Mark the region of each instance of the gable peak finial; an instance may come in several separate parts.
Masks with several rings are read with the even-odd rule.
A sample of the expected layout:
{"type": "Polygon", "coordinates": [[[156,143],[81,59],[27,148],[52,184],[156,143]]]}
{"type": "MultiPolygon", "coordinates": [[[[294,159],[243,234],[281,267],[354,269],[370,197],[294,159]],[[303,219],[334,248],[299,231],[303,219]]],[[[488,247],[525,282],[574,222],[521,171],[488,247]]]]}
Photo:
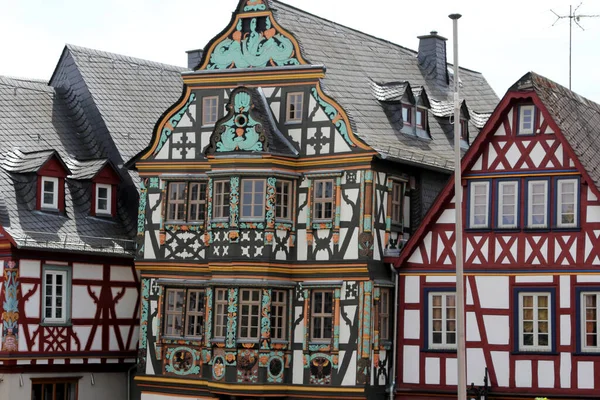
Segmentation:
{"type": "Polygon", "coordinates": [[[266,0],[241,0],[238,10],[238,13],[245,13],[252,12],[267,11],[269,8],[266,0]]]}

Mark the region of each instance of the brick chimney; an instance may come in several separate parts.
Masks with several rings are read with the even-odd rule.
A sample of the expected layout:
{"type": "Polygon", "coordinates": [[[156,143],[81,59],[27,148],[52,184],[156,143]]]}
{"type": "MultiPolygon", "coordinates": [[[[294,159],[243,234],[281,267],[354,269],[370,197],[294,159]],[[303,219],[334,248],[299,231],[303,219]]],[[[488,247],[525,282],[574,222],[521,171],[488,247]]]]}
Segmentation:
{"type": "Polygon", "coordinates": [[[197,50],[192,50],[186,51],[186,52],[188,56],[188,67],[191,71],[192,70],[197,67],[200,62],[202,58],[203,53],[203,49],[195,49],[197,50]]]}
{"type": "Polygon", "coordinates": [[[418,63],[425,75],[426,79],[435,81],[438,84],[447,86],[449,83],[449,79],[447,67],[446,50],[446,43],[447,39],[439,35],[437,31],[431,31],[429,35],[419,36],[418,63]]]}

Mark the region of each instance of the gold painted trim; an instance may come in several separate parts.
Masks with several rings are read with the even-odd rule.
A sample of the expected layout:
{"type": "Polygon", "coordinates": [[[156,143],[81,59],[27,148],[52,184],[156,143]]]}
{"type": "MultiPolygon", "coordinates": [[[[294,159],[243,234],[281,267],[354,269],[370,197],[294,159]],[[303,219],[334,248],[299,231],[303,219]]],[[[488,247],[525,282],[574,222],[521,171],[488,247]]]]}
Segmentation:
{"type": "Polygon", "coordinates": [[[252,71],[248,71],[243,73],[231,74],[210,74],[183,76],[183,82],[193,88],[197,85],[201,85],[204,83],[224,83],[237,85],[241,82],[249,81],[250,82],[259,82],[272,81],[274,82],[288,80],[309,80],[303,84],[316,83],[325,76],[325,72],[315,72],[311,70],[306,72],[301,72],[297,71],[271,71],[268,75],[252,71]]]}
{"type": "MultiPolygon", "coordinates": [[[[467,276],[570,276],[593,275],[598,276],[598,272],[593,271],[579,272],[574,271],[572,272],[536,272],[495,272],[465,272],[464,275],[467,276]]],[[[420,272],[403,272],[399,271],[399,275],[406,276],[423,276],[427,277],[432,276],[455,276],[455,273],[442,273],[420,272]]]]}
{"type": "Polygon", "coordinates": [[[499,174],[489,175],[466,176],[462,177],[467,180],[488,179],[494,179],[496,178],[501,179],[508,178],[533,177],[556,176],[576,176],[582,174],[578,171],[573,171],[569,172],[541,172],[525,174],[507,174],[497,175],[499,174]]]}
{"type": "Polygon", "coordinates": [[[194,386],[204,386],[210,388],[252,392],[260,391],[273,392],[289,391],[306,392],[335,393],[364,393],[364,388],[344,387],[320,387],[304,385],[266,385],[230,384],[213,382],[201,380],[191,380],[176,378],[150,376],[136,376],[133,380],[140,382],[144,382],[167,383],[194,386]]]}

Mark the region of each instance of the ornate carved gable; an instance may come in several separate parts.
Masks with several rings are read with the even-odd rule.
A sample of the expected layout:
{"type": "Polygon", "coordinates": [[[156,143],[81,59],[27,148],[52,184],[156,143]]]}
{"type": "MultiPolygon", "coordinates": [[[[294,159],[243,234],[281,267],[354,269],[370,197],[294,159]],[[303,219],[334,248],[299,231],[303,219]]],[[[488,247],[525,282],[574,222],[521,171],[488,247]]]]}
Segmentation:
{"type": "Polygon", "coordinates": [[[198,70],[244,68],[259,68],[273,66],[281,66],[307,64],[301,55],[299,46],[295,38],[276,23],[270,10],[266,0],[242,0],[238,7],[238,11],[231,23],[222,35],[218,36],[209,43],[208,50],[204,55],[198,70]]]}
{"type": "Polygon", "coordinates": [[[260,115],[255,108],[254,101],[251,90],[244,88],[239,88],[233,91],[227,106],[228,110],[228,114],[220,121],[216,125],[211,138],[210,144],[205,153],[210,154],[240,151],[259,152],[264,152],[269,151],[269,146],[262,124],[260,115]]]}

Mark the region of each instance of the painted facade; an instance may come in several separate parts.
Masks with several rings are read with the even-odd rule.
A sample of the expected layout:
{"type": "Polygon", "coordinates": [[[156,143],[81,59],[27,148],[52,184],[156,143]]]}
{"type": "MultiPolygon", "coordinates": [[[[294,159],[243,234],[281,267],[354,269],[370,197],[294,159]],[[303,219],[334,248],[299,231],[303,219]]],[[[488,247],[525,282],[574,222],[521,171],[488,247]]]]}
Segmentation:
{"type": "MultiPolygon", "coordinates": [[[[463,160],[463,208],[466,305],[467,383],[479,388],[488,386],[488,398],[511,396],[519,398],[597,398],[600,388],[598,368],[598,290],[600,282],[598,248],[600,197],[593,153],[598,149],[597,140],[587,140],[597,134],[598,106],[553,82],[530,72],[519,80],[508,92],[463,160]]],[[[425,395],[456,393],[456,320],[454,263],[455,233],[455,209],[454,183],[450,181],[397,261],[400,276],[398,382],[397,399],[410,399],[425,395]]]]}
{"type": "MultiPolygon", "coordinates": [[[[384,256],[397,253],[420,217],[411,214],[413,204],[421,203],[425,185],[447,178],[447,170],[433,169],[428,176],[421,162],[403,163],[393,159],[382,160],[381,151],[362,138],[343,104],[327,92],[322,83],[330,74],[322,64],[310,64],[297,38],[277,22],[306,14],[283,3],[241,0],[229,26],[208,44],[195,70],[183,73],[183,96],[159,118],[151,143],[138,156],[135,166],[142,180],[138,222],[138,252],[135,266],[141,275],[142,294],[137,384],[143,399],[256,397],[297,398],[382,398],[391,385],[394,282],[390,265],[384,262],[384,256]]],[[[372,81],[363,76],[369,100],[384,117],[387,110],[401,116],[400,99],[430,108],[424,89],[392,88],[402,92],[397,99],[377,98],[372,81]]],[[[417,132],[429,136],[431,130],[423,120],[417,129],[406,116],[402,129],[418,143],[417,132]]],[[[430,115],[431,126],[439,127],[437,116],[430,115]]]]}

